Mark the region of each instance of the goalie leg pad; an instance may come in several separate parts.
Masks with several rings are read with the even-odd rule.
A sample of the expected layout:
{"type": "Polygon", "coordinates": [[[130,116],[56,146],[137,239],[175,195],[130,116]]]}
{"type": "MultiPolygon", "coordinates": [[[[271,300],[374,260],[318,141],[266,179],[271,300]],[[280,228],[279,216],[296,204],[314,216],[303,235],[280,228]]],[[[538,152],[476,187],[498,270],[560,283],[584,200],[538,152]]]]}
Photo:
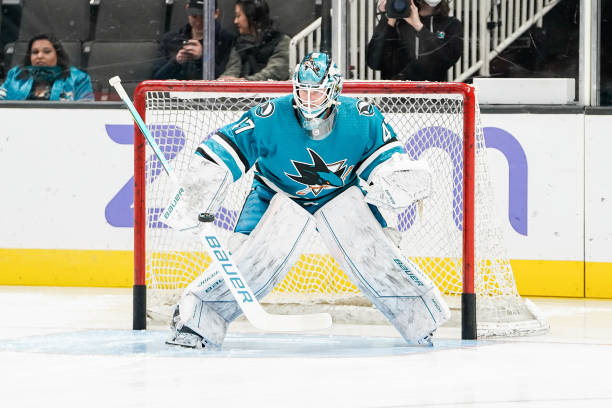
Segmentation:
{"type": "Polygon", "coordinates": [[[408,342],[417,343],[428,336],[450,317],[450,311],[434,283],[420,268],[404,256],[385,234],[367,206],[359,189],[351,187],[325,205],[315,214],[321,235],[328,248],[349,278],[384,315],[408,342]]]}
{"type": "MultiPolygon", "coordinates": [[[[268,208],[248,238],[233,255],[236,263],[258,299],[265,297],[277,284],[281,282],[305,250],[305,245],[316,232],[316,223],[313,217],[301,207],[283,194],[276,194],[272,199],[268,208]]],[[[222,313],[230,322],[242,313],[236,302],[231,301],[224,304],[222,313]]],[[[227,289],[221,299],[232,300],[231,295],[227,289]]]]}
{"type": "MultiPolygon", "coordinates": [[[[241,235],[241,239],[237,240],[233,239],[231,243],[233,259],[251,288],[258,299],[264,298],[285,276],[297,261],[310,237],[317,233],[314,218],[297,204],[282,194],[276,194],[272,199],[268,208],[255,228],[248,237],[241,235]],[[236,243],[242,241],[238,249],[236,249],[236,243]]],[[[194,280],[188,287],[186,291],[192,294],[226,322],[231,322],[242,313],[241,309],[234,299],[218,271],[209,268],[205,273],[194,280]]]]}

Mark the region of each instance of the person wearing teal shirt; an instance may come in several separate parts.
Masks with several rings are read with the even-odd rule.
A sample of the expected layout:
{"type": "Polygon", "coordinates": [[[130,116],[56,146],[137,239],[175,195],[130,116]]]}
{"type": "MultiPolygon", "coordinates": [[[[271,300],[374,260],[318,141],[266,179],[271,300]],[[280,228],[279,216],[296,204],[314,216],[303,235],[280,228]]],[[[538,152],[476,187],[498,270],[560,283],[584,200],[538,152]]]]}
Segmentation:
{"type": "Polygon", "coordinates": [[[33,37],[29,42],[23,65],[13,67],[8,73],[6,79],[0,88],[0,100],[38,100],[61,101],[94,101],[94,96],[90,78],[86,73],[74,67],[69,66],[69,60],[60,42],[52,34],[41,34],[33,37]]]}

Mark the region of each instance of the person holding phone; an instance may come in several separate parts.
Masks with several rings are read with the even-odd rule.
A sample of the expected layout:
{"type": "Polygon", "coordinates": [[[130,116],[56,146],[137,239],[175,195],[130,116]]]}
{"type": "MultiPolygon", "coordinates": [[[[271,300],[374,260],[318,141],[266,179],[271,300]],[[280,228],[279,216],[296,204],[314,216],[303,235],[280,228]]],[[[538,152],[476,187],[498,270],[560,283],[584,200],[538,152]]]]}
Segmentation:
{"type": "MultiPolygon", "coordinates": [[[[202,58],[203,48],[203,8],[204,2],[213,0],[190,0],[186,6],[188,18],[188,23],[176,32],[167,33],[161,41],[158,53],[158,60],[153,75],[153,79],[168,79],[195,80],[203,78],[202,58]]],[[[233,34],[223,29],[217,19],[219,12],[217,0],[215,0],[215,80],[224,71],[229,57],[234,38],[233,34]]]]}
{"type": "Polygon", "coordinates": [[[367,66],[375,70],[380,70],[382,79],[388,80],[439,81],[447,81],[447,72],[461,57],[463,45],[463,30],[461,21],[449,15],[450,9],[447,0],[380,0],[377,7],[381,18],[375,29],[366,51],[367,66]]]}

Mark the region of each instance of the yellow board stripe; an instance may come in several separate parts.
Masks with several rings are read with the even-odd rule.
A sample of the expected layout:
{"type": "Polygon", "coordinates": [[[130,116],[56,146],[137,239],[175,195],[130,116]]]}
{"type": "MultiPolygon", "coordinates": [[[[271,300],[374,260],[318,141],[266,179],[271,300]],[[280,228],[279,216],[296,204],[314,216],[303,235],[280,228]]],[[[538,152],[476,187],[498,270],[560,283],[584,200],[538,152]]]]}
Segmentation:
{"type": "MultiPolygon", "coordinates": [[[[133,251],[89,250],[8,249],[0,249],[0,285],[78,286],[91,287],[130,287],[133,283],[133,251]]],[[[568,261],[510,260],[519,292],[523,296],[595,297],[600,298],[612,298],[612,263],[604,263],[568,261]]],[[[332,260],[319,256],[319,260],[313,264],[315,269],[325,264],[333,264],[331,279],[342,286],[353,287],[344,274],[332,260]]],[[[315,270],[305,270],[306,274],[315,273],[315,270]]],[[[291,273],[296,273],[295,266],[291,273]]],[[[313,262],[313,254],[309,262],[313,262]]]]}
{"type": "Polygon", "coordinates": [[[522,296],[572,297],[585,297],[584,284],[584,262],[574,261],[510,260],[510,261],[517,285],[517,289],[522,296]]]}
{"type": "Polygon", "coordinates": [[[133,283],[133,251],[89,250],[59,250],[37,249],[0,249],[0,285],[65,286],[104,287],[131,287],[133,283]]]}
{"type": "Polygon", "coordinates": [[[600,262],[587,262],[585,265],[585,288],[586,297],[593,298],[612,298],[612,263],[600,262]]]}

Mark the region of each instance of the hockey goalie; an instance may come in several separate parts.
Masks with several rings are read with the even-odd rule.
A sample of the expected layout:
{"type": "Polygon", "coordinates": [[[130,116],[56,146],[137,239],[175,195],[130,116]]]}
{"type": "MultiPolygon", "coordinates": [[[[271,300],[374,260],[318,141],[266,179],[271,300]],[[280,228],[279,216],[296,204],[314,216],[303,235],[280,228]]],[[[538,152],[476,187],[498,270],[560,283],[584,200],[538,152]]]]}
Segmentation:
{"type": "MultiPolygon", "coordinates": [[[[206,183],[195,187],[203,191],[199,205],[201,209],[214,214],[226,183],[237,180],[253,167],[255,172],[252,186],[235,226],[235,231],[228,245],[234,261],[258,299],[269,293],[284,277],[297,260],[308,237],[318,231],[325,245],[349,278],[386,317],[408,343],[431,345],[433,332],[450,317],[450,310],[433,282],[418,266],[401,254],[394,237],[398,236],[398,215],[416,202],[427,199],[432,179],[426,163],[412,160],[406,155],[393,130],[376,107],[362,100],[341,96],[342,79],[334,62],[324,53],[310,53],[296,67],[293,77],[293,94],[273,99],[249,110],[237,121],[218,129],[197,148],[198,162],[197,171],[205,175],[206,183]]],[[[174,312],[170,344],[201,348],[221,347],[229,324],[241,314],[241,308],[224,281],[214,278],[216,271],[207,269],[186,288],[174,312]]]]}

